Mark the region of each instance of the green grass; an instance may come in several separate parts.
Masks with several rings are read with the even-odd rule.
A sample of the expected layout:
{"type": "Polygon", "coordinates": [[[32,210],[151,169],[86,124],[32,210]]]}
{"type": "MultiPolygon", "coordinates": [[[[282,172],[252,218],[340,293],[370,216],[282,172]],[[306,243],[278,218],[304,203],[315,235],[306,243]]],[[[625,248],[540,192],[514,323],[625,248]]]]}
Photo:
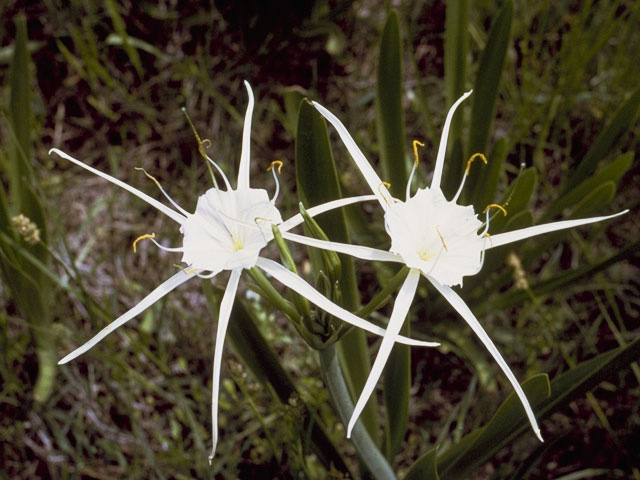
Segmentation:
{"type": "MultiPolygon", "coordinates": [[[[181,107],[186,106],[201,136],[212,141],[211,155],[230,174],[237,169],[246,96],[241,80],[250,80],[257,98],[252,139],[252,181],[273,191],[272,176],[265,170],[274,158],[285,161],[279,205],[286,217],[296,211],[293,135],[285,127],[284,88],[296,84],[339,115],[369,158],[379,158],[375,119],[377,53],[385,2],[358,2],[342,11],[318,9],[272,18],[273,12],[213,8],[195,3],[177,12],[145,4],[130,8],[111,1],[107,10],[90,2],[69,6],[50,0],[26,9],[32,60],[32,162],[48,224],[49,268],[54,275],[51,338],[60,357],[82,343],[174,272],[179,258],[143,243],[134,255],[130,243],[141,234],[154,232],[171,246],[181,242],[178,229],[147,205],[102,180],[45,153],[54,146],[159,198],[155,185],[133,167],[140,166],[156,177],[179,204],[190,211],[211,181],[181,107]],[[325,49],[338,30],[346,40],[344,51],[325,49]]],[[[59,368],[51,397],[40,404],[33,399],[38,364],[29,324],[19,313],[7,287],[2,284],[0,318],[0,478],[108,478],[289,478],[300,472],[317,479],[328,475],[301,439],[298,406],[279,402],[251,376],[227,344],[220,406],[221,438],[213,468],[209,468],[211,367],[215,324],[198,285],[185,285],[79,359],[59,368]]],[[[487,150],[489,161],[498,138],[506,139],[506,159],[494,200],[499,200],[517,174],[520,161],[537,169],[539,181],[528,204],[536,220],[561,193],[571,168],[582,159],[618,107],[637,89],[640,3],[622,2],[517,2],[487,150]]],[[[495,268],[462,290],[520,380],[544,371],[552,377],[578,363],[638,337],[640,306],[636,248],[625,260],[554,291],[527,294],[523,302],[492,308],[513,291],[513,270],[494,258],[495,268]]],[[[451,314],[429,289],[421,284],[411,330],[443,339],[445,349],[412,351],[413,381],[408,433],[395,466],[402,473],[437,440],[443,449],[488,420],[511,390],[483,350],[470,339],[461,319],[451,314]]],[[[639,459],[633,447],[640,423],[640,371],[636,364],[545,421],[543,429],[552,445],[532,468],[530,478],[555,478],[574,472],[604,469],[610,477],[638,474],[639,459]]],[[[423,186],[434,161],[440,129],[447,109],[443,66],[444,6],[423,0],[400,6],[399,17],[404,39],[404,110],[407,153],[412,139],[425,141],[417,185],[423,186]]],[[[592,214],[603,215],[631,207],[631,213],[615,221],[575,230],[537,253],[535,242],[518,250],[527,280],[532,287],[573,269],[603,260],[636,241],[639,174],[636,160],[620,181],[615,198],[592,214]]],[[[303,401],[317,410],[330,435],[355,470],[356,456],[329,404],[315,355],[283,317],[259,300],[251,300],[262,331],[298,387],[303,401]]],[[[474,86],[480,56],[499,7],[485,0],[469,4],[468,51],[464,89],[474,86]]],[[[532,436],[515,443],[479,471],[476,478],[509,478],[537,446],[532,436]]],[[[350,193],[367,192],[341,143],[332,142],[344,190],[350,193]]],[[[640,152],[636,119],[599,165],[604,165],[626,151],[640,152]]],[[[16,6],[4,7],[0,31],[1,47],[12,47],[16,6]]],[[[5,116],[0,121],[2,183],[7,188],[8,128],[5,116]]],[[[1,107],[6,117],[9,103],[8,63],[0,63],[1,107]]],[[[358,262],[363,296],[373,293],[373,268],[358,262]]],[[[355,231],[354,242],[371,241],[371,234],[355,231]]],[[[469,131],[468,121],[462,121],[462,136],[469,131]]]]}

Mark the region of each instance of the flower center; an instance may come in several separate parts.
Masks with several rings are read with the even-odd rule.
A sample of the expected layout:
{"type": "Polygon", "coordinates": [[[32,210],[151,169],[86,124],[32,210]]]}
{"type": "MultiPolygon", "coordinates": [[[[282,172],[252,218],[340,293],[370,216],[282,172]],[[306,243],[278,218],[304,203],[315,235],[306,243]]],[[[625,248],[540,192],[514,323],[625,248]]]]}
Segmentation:
{"type": "Polygon", "coordinates": [[[272,238],[271,225],[281,223],[282,219],[278,210],[269,199],[266,191],[262,189],[221,190],[212,188],[199,198],[195,213],[189,216],[182,226],[183,240],[183,261],[193,268],[212,271],[223,270],[232,270],[238,268],[250,268],[255,265],[260,251],[272,238]]]}
{"type": "Polygon", "coordinates": [[[244,247],[244,242],[238,238],[232,235],[231,237],[234,249],[237,251],[242,250],[244,247]]]}
{"type": "Polygon", "coordinates": [[[463,277],[475,274],[481,262],[484,238],[477,232],[482,225],[471,206],[461,206],[447,200],[439,189],[432,190],[427,188],[418,190],[415,195],[404,202],[396,202],[386,211],[385,218],[387,231],[391,238],[391,251],[400,255],[409,267],[419,269],[423,274],[431,276],[441,283],[449,286],[461,284],[463,277]]]}
{"type": "Polygon", "coordinates": [[[428,247],[425,246],[417,251],[417,253],[420,259],[425,262],[429,260],[437,255],[436,253],[430,253],[428,247]]]}

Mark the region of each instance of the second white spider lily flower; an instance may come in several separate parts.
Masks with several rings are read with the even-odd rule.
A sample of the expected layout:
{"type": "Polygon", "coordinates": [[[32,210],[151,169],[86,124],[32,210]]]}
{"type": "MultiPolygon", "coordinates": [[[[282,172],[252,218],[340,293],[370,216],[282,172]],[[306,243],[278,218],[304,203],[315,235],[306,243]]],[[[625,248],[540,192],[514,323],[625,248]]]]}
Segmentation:
{"type": "MultiPolygon", "coordinates": [[[[413,300],[420,275],[424,276],[465,320],[491,354],[509,380],[518,395],[535,434],[542,441],[540,430],[530,405],[520,385],[500,353],[475,316],[462,299],[451,287],[462,284],[463,277],[478,273],[482,267],[485,250],[545,233],[601,221],[626,213],[622,212],[615,215],[549,223],[488,237],[490,206],[505,211],[500,205],[489,205],[484,222],[479,219],[472,206],[463,206],[456,203],[464,185],[467,169],[457,193],[452,200],[447,200],[440,188],[449,129],[456,108],[470,95],[471,91],[461,96],[449,110],[444,125],[431,186],[420,189],[411,197],[410,183],[418,161],[415,142],[414,149],[416,160],[410,177],[405,201],[393,198],[386,185],[377,174],[340,120],[317,102],[312,102],[318,111],[333,125],[384,211],[385,228],[391,239],[390,251],[386,252],[364,247],[326,242],[325,248],[365,259],[400,262],[411,268],[397,296],[385,335],[370,374],[356,405],[347,430],[349,436],[360,414],[377,383],[413,300]]],[[[322,241],[297,239],[322,248],[322,241]]],[[[486,161],[482,155],[474,155],[470,161],[479,156],[486,161]]]]}
{"type": "MultiPolygon", "coordinates": [[[[143,235],[134,242],[134,247],[140,239],[150,239],[161,249],[173,252],[181,252],[186,267],[161,284],[134,307],[107,326],[87,342],[60,360],[59,364],[65,364],[87,351],[113,331],[138,315],[180,285],[193,278],[212,278],[223,271],[231,271],[221,304],[215,342],[212,391],[212,448],[210,461],[214,456],[218,438],[217,410],[223,345],[228,323],[242,270],[254,267],[260,268],[319,307],[346,322],[380,336],[385,336],[385,330],[334,304],[301,278],[275,262],[258,256],[261,251],[273,237],[272,225],[277,225],[285,232],[304,222],[299,214],[284,222],[274,203],[276,198],[270,199],[265,189],[251,189],[249,178],[250,129],[254,100],[250,85],[245,81],[249,99],[244,125],[241,157],[236,190],[232,189],[228,180],[218,165],[207,157],[223,178],[227,190],[214,187],[199,197],[195,212],[191,214],[181,207],[169,196],[155,179],[147,174],[158,186],[173,208],[158,201],[137,189],[74,158],[55,148],[50,151],[125,189],[157,209],[179,224],[183,239],[183,247],[167,248],[155,241],[155,235],[143,235]]],[[[313,216],[339,207],[374,198],[370,195],[338,200],[310,208],[307,213],[313,216]]],[[[399,338],[398,342],[416,346],[437,346],[438,343],[399,338]]]]}

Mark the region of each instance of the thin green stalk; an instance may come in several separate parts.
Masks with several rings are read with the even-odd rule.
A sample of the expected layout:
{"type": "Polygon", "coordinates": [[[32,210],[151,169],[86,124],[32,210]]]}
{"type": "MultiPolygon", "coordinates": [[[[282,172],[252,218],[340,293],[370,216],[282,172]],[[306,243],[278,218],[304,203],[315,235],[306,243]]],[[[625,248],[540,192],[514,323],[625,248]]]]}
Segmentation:
{"type": "Polygon", "coordinates": [[[297,319],[299,315],[293,304],[280,295],[277,291],[261,272],[260,272],[255,266],[247,271],[256,284],[264,293],[266,298],[279,310],[291,319],[297,319]]]}
{"type": "MultiPolygon", "coordinates": [[[[350,395],[341,370],[335,345],[331,345],[325,349],[319,352],[320,364],[334,405],[343,424],[347,425],[354,408],[350,395]]],[[[351,439],[362,462],[376,479],[397,479],[391,467],[370,436],[359,420],[352,431],[351,439]]]]}

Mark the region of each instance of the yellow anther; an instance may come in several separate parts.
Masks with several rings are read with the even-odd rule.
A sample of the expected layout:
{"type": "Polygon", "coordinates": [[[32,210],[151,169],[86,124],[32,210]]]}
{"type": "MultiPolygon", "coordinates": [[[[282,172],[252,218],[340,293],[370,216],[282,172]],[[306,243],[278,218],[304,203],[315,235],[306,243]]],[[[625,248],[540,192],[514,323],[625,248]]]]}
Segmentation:
{"type": "Polygon", "coordinates": [[[439,236],[445,250],[448,251],[448,248],[445,242],[444,238],[439,229],[439,225],[436,225],[436,229],[437,233],[439,236]]]}
{"type": "Polygon", "coordinates": [[[483,211],[483,213],[485,213],[491,208],[495,208],[499,210],[503,213],[504,216],[507,216],[507,210],[502,206],[497,204],[493,204],[494,203],[487,205],[487,206],[483,211]]]}
{"type": "Polygon", "coordinates": [[[210,148],[212,145],[212,143],[210,139],[204,139],[201,141],[201,145],[205,148],[210,148]]]}
{"type": "Polygon", "coordinates": [[[271,220],[267,218],[263,217],[255,217],[254,219],[254,223],[256,223],[257,225],[259,220],[269,222],[271,222],[271,220]]]}
{"type": "Polygon", "coordinates": [[[151,233],[153,234],[146,234],[142,235],[135,239],[132,245],[134,253],[136,253],[137,252],[136,247],[138,242],[145,239],[155,239],[155,233],[151,233]]]}
{"type": "Polygon", "coordinates": [[[484,238],[488,238],[490,242],[490,243],[493,247],[493,244],[491,236],[488,232],[486,232],[481,236],[484,238]]]}
{"type": "Polygon", "coordinates": [[[189,270],[188,271],[187,269],[185,273],[189,274],[193,274],[197,272],[197,269],[193,268],[189,270]]]}
{"type": "Polygon", "coordinates": [[[418,146],[423,147],[425,146],[425,144],[417,140],[413,140],[412,146],[413,146],[414,157],[415,161],[415,162],[416,167],[419,163],[418,146]]]}
{"type": "Polygon", "coordinates": [[[387,188],[390,188],[391,186],[391,184],[389,182],[383,181],[382,180],[381,185],[387,188]]]}
{"type": "Polygon", "coordinates": [[[471,156],[467,162],[465,173],[465,175],[469,175],[471,165],[476,158],[479,158],[485,165],[489,163],[488,162],[484,154],[480,153],[476,153],[471,156]]]}
{"type": "Polygon", "coordinates": [[[267,171],[270,171],[274,169],[275,168],[277,168],[277,173],[280,174],[283,166],[283,162],[279,160],[273,160],[270,165],[267,169],[267,171]]]}

